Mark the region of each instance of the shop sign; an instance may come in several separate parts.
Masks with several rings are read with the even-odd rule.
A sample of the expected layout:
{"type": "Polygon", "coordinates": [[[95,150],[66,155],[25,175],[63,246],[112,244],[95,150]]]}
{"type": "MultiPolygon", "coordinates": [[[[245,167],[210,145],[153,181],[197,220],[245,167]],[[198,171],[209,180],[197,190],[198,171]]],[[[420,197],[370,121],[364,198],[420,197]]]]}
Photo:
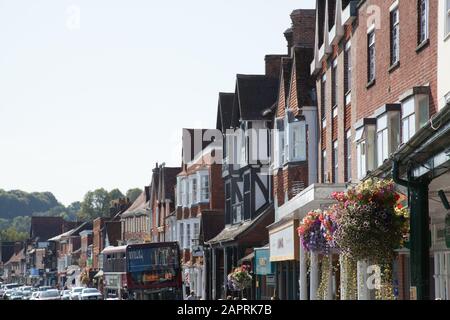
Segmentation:
{"type": "Polygon", "coordinates": [[[275,286],[276,281],[275,280],[275,275],[267,275],[266,278],[266,285],[269,286],[275,286]]]}
{"type": "Polygon", "coordinates": [[[279,261],[284,261],[295,260],[298,254],[296,248],[298,247],[296,243],[298,241],[295,230],[294,224],[290,224],[289,226],[285,228],[270,234],[270,261],[274,262],[279,261]]]}
{"type": "Polygon", "coordinates": [[[201,246],[193,246],[191,252],[193,257],[202,257],[203,255],[203,247],[201,246]]]}
{"type": "Polygon", "coordinates": [[[272,264],[270,261],[270,253],[269,249],[255,249],[255,274],[260,275],[265,275],[272,274],[272,264]]]}

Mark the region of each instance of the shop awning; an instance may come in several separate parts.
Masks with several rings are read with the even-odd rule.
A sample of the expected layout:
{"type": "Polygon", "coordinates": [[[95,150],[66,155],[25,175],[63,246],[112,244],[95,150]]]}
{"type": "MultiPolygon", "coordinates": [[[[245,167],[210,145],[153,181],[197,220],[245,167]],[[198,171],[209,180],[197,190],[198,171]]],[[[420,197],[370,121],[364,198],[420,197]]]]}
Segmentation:
{"type": "Polygon", "coordinates": [[[252,220],[243,222],[243,223],[236,225],[228,226],[221,231],[218,235],[206,243],[212,246],[221,246],[231,242],[244,242],[248,245],[260,246],[268,241],[268,235],[266,227],[274,221],[274,210],[273,205],[269,205],[259,216],[252,220]]]}
{"type": "Polygon", "coordinates": [[[101,270],[95,274],[94,277],[94,278],[98,278],[103,277],[104,273],[103,270],[101,270]]]}
{"type": "Polygon", "coordinates": [[[254,250],[253,252],[239,260],[238,263],[238,264],[242,264],[244,262],[250,262],[254,259],[255,255],[255,254],[254,250]]]}

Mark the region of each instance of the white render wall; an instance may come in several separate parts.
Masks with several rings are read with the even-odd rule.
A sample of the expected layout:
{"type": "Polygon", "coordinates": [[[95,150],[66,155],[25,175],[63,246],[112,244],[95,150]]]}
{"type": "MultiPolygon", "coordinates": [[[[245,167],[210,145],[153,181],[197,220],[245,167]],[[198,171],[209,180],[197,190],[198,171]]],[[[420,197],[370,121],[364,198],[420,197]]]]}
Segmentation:
{"type": "Polygon", "coordinates": [[[447,0],[439,0],[438,25],[438,110],[441,110],[446,105],[445,97],[450,91],[450,35],[445,36],[446,21],[447,17],[446,4],[447,0]]]}

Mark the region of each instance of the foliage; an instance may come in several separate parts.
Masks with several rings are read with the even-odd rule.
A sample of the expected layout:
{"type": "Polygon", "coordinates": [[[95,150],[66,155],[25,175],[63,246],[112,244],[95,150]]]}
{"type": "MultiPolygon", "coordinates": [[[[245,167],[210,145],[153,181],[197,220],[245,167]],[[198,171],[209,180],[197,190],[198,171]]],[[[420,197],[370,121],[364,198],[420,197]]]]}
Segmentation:
{"type": "Polygon", "coordinates": [[[29,193],[18,190],[7,191],[0,189],[0,214],[3,219],[12,219],[18,216],[30,216],[36,212],[45,212],[53,208],[61,205],[52,193],[48,192],[38,193],[39,192],[29,193]]]}
{"type": "Polygon", "coordinates": [[[236,291],[241,291],[251,286],[252,284],[252,277],[249,272],[249,267],[245,265],[242,266],[234,269],[234,271],[228,275],[228,285],[231,290],[236,291]]]}
{"type": "Polygon", "coordinates": [[[361,260],[368,260],[379,263],[383,263],[392,261],[394,254],[394,250],[401,247],[407,228],[407,211],[398,204],[399,196],[394,190],[394,185],[393,181],[378,180],[369,180],[351,189],[344,193],[333,193],[333,198],[337,200],[339,204],[333,208],[336,219],[338,224],[338,228],[334,234],[334,240],[342,251],[356,261],[361,260]]]}
{"type": "Polygon", "coordinates": [[[84,221],[88,221],[100,217],[105,217],[109,216],[110,211],[110,205],[111,201],[119,199],[125,197],[117,188],[109,192],[103,188],[101,188],[93,191],[89,191],[84,197],[83,201],[81,203],[81,208],[78,214],[78,218],[84,221]]]}
{"type": "Polygon", "coordinates": [[[0,230],[0,241],[9,241],[13,242],[18,241],[23,241],[27,239],[28,237],[28,232],[21,232],[17,231],[14,227],[9,227],[9,228],[2,230],[0,230]]]}
{"type": "Polygon", "coordinates": [[[126,193],[126,196],[130,201],[132,203],[137,199],[142,192],[142,189],[138,188],[131,188],[133,189],[129,189],[126,193]]]}

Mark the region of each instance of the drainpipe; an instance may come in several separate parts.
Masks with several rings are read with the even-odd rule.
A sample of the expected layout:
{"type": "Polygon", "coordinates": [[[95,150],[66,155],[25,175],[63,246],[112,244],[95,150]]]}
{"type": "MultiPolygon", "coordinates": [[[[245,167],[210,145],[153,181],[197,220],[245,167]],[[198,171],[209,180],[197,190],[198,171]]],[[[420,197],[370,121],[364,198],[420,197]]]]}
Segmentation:
{"type": "Polygon", "coordinates": [[[401,179],[399,173],[399,162],[396,158],[393,162],[392,174],[394,182],[408,188],[409,195],[410,217],[410,253],[411,257],[410,261],[411,275],[411,286],[417,288],[417,300],[430,300],[430,266],[429,219],[429,213],[428,200],[430,179],[426,178],[414,178],[410,169],[407,174],[408,180],[401,179]]]}

